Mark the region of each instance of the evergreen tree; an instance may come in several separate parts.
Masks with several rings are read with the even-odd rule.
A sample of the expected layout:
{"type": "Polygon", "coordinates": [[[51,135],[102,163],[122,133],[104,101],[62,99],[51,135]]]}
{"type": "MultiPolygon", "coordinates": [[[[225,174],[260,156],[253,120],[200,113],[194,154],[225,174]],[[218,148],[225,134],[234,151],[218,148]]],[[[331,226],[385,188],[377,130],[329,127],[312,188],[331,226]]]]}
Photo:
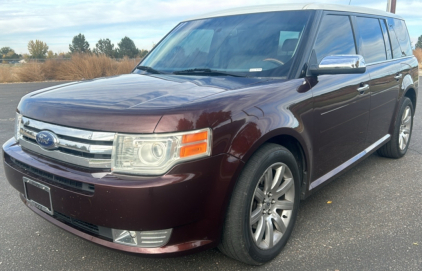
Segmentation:
{"type": "Polygon", "coordinates": [[[71,52],[72,53],[89,53],[90,51],[89,47],[89,43],[85,40],[85,36],[84,35],[80,33],[79,35],[74,36],[73,41],[72,39],[72,44],[69,45],[69,49],[71,52]]]}
{"type": "Polygon", "coordinates": [[[103,54],[111,58],[115,56],[116,52],[114,49],[114,44],[112,44],[110,40],[108,38],[106,39],[100,39],[96,44],[96,48],[94,49],[93,50],[94,53],[99,54],[103,54]]]}
{"type": "Polygon", "coordinates": [[[123,57],[126,56],[130,58],[135,58],[138,54],[139,50],[138,49],[135,45],[133,41],[129,37],[125,36],[118,44],[118,53],[119,57],[123,57]]]}
{"type": "Polygon", "coordinates": [[[422,35],[420,36],[419,37],[417,43],[416,42],[415,48],[419,48],[422,49],[422,35]]]}

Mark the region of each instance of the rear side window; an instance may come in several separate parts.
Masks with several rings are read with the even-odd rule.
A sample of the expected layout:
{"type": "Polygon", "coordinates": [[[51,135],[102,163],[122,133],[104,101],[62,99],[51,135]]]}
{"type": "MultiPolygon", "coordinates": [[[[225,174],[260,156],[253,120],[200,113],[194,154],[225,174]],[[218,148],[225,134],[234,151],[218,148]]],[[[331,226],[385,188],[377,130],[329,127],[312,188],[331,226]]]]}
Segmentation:
{"type": "Polygon", "coordinates": [[[386,60],[386,55],[384,39],[382,31],[379,22],[378,18],[357,17],[356,20],[359,31],[361,42],[362,50],[362,54],[364,58],[366,63],[371,63],[386,60]]]}
{"type": "Polygon", "coordinates": [[[393,54],[393,58],[396,59],[402,57],[402,53],[399,42],[398,41],[397,37],[394,30],[393,31],[393,26],[389,24],[389,28],[388,26],[389,32],[390,40],[392,48],[393,54]]]}
{"type": "Polygon", "coordinates": [[[314,48],[316,54],[317,62],[320,63],[322,59],[326,56],[333,55],[352,54],[356,54],[356,48],[354,38],[350,21],[349,16],[335,15],[326,15],[322,20],[317,39],[314,48]]]}
{"type": "Polygon", "coordinates": [[[412,50],[408,33],[407,28],[404,21],[402,20],[389,18],[389,24],[393,24],[393,28],[397,36],[398,41],[399,41],[402,53],[402,56],[411,56],[412,54],[412,50]]]}
{"type": "Polygon", "coordinates": [[[387,55],[387,59],[392,59],[392,54],[390,41],[387,29],[386,22],[385,20],[381,19],[380,18],[380,22],[383,33],[384,39],[387,55]]]}

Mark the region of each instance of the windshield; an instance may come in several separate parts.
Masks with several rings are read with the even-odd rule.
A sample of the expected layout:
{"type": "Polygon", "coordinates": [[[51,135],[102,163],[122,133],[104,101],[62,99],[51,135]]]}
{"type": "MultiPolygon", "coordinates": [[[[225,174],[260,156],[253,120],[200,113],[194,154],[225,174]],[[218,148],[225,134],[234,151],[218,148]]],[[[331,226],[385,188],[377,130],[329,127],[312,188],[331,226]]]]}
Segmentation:
{"type": "Polygon", "coordinates": [[[143,72],[147,72],[150,68],[160,73],[188,74],[199,75],[205,73],[217,75],[230,75],[254,77],[286,77],[290,69],[299,44],[302,39],[302,34],[310,15],[310,11],[284,11],[220,17],[190,21],[181,23],[141,62],[143,72]]]}

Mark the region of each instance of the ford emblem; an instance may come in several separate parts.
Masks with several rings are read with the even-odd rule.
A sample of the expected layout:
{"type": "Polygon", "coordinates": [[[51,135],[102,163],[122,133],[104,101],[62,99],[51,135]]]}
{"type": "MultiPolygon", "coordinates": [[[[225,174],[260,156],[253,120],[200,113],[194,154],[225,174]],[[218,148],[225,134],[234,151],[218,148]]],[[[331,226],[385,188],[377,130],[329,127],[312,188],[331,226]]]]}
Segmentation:
{"type": "Polygon", "coordinates": [[[58,137],[53,133],[48,131],[40,131],[36,136],[36,140],[39,146],[43,147],[42,148],[51,150],[53,149],[57,149],[59,141],[58,137]]]}

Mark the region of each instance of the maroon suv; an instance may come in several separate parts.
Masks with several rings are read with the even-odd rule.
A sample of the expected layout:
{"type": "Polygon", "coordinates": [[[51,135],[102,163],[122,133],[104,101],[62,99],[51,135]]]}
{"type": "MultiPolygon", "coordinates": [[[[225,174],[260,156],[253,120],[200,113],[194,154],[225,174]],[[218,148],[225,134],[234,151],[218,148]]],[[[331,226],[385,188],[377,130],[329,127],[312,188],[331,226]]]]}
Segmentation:
{"type": "Polygon", "coordinates": [[[3,144],[4,166],[8,181],[18,191],[23,202],[33,211],[50,222],[89,241],[123,251],[145,254],[177,255],[218,246],[224,254],[249,264],[261,264],[276,257],[290,237],[298,212],[299,202],[340,174],[375,151],[386,157],[399,158],[405,155],[410,141],[418,88],[417,61],[413,56],[406,25],[400,17],[380,11],[356,7],[312,4],[308,5],[295,4],[252,7],[230,10],[209,14],[180,23],[146,56],[131,74],[66,84],[32,92],[21,99],[17,111],[15,137],[3,144]]]}

